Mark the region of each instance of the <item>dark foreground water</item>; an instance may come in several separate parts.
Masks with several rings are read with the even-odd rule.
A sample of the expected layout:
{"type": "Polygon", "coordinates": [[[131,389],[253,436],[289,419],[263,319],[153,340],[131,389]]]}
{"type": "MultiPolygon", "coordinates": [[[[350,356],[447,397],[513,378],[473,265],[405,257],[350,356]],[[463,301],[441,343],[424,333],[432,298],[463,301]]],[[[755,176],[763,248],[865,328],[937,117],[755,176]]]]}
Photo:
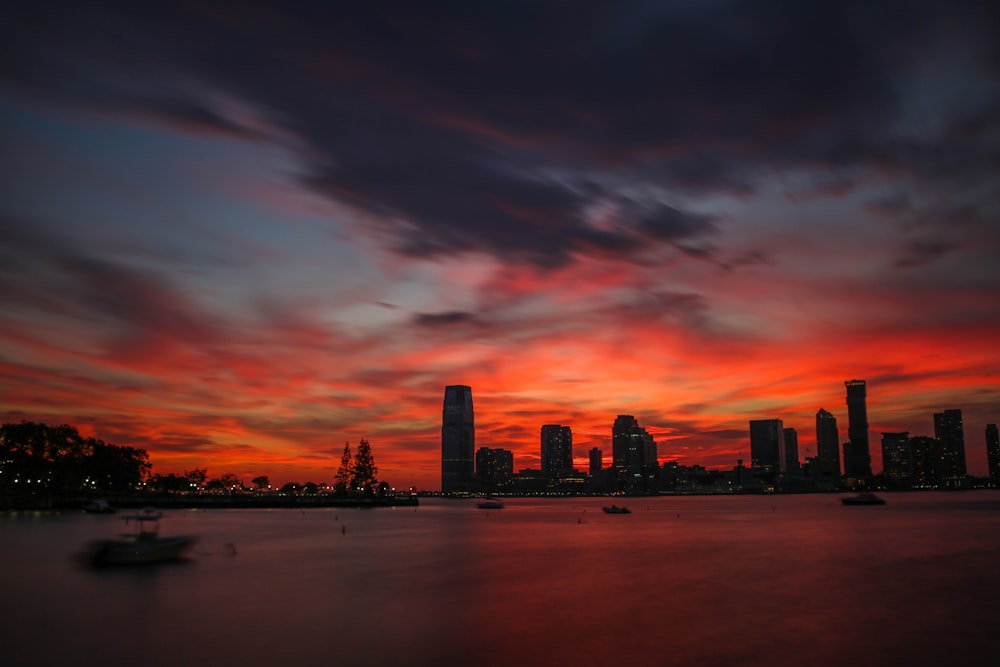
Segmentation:
{"type": "Polygon", "coordinates": [[[0,664],[11,666],[89,664],[115,667],[129,665],[413,665],[988,665],[1000,664],[1000,492],[888,494],[885,507],[842,507],[837,496],[731,497],[673,497],[626,500],[632,515],[604,515],[599,509],[606,499],[511,500],[504,510],[478,510],[471,501],[425,501],[420,508],[178,511],[164,522],[163,533],[193,533],[201,538],[188,563],[137,570],[93,571],[80,568],[70,558],[86,541],[119,533],[121,521],[113,516],[22,514],[0,516],[0,664]]]}

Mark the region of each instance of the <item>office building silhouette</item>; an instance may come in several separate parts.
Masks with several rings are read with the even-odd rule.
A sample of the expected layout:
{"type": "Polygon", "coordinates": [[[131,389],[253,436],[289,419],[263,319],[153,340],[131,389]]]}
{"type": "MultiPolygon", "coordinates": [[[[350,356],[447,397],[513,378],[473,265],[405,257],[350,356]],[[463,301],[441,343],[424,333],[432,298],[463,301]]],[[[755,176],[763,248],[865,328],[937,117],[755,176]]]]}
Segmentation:
{"type": "Polygon", "coordinates": [[[940,483],[948,487],[957,487],[962,485],[966,476],[966,462],[962,413],[960,409],[949,409],[933,415],[935,436],[938,444],[938,478],[940,483]]]}
{"type": "Polygon", "coordinates": [[[784,448],[785,454],[783,458],[784,467],[782,471],[792,474],[800,472],[800,464],[798,456],[798,441],[796,428],[786,427],[783,430],[784,448]]]}
{"type": "Polygon", "coordinates": [[[513,461],[513,452],[506,449],[481,447],[476,452],[475,474],[480,490],[488,494],[505,491],[512,483],[514,474],[513,461]]]}
{"type": "Polygon", "coordinates": [[[612,428],[613,465],[617,490],[632,493],[644,484],[643,479],[644,468],[657,465],[657,454],[655,441],[647,431],[639,425],[635,417],[631,415],[618,415],[612,428]]]}
{"type": "Polygon", "coordinates": [[[592,477],[596,477],[602,472],[603,466],[603,451],[597,447],[593,447],[589,453],[589,472],[592,477]]]}
{"type": "Polygon", "coordinates": [[[844,474],[849,478],[865,479],[872,476],[871,460],[869,442],[869,429],[866,399],[866,380],[850,380],[845,382],[847,392],[846,399],[848,410],[848,441],[844,446],[844,474]]]}
{"type": "Polygon", "coordinates": [[[835,481],[839,480],[841,473],[839,432],[835,416],[827,410],[821,408],[816,415],[817,469],[817,475],[824,479],[835,481]]]}
{"type": "Polygon", "coordinates": [[[570,427],[554,424],[550,424],[541,426],[541,464],[543,474],[549,479],[555,479],[566,476],[573,471],[572,434],[570,427]]]}
{"type": "Polygon", "coordinates": [[[787,457],[785,445],[785,430],[781,419],[768,419],[764,420],[749,420],[750,430],[751,465],[754,473],[767,475],[785,472],[787,465],[787,457]]]}
{"type": "Polygon", "coordinates": [[[912,488],[915,469],[913,453],[909,432],[883,432],[881,443],[883,470],[886,488],[893,490],[904,490],[912,488]]]}
{"type": "Polygon", "coordinates": [[[475,484],[474,469],[475,436],[473,403],[471,388],[463,385],[446,386],[443,406],[442,427],[442,492],[449,493],[470,491],[475,484]]]}
{"type": "Polygon", "coordinates": [[[1000,433],[997,424],[987,424],[985,431],[988,466],[988,474],[994,485],[1000,484],[1000,433]]]}

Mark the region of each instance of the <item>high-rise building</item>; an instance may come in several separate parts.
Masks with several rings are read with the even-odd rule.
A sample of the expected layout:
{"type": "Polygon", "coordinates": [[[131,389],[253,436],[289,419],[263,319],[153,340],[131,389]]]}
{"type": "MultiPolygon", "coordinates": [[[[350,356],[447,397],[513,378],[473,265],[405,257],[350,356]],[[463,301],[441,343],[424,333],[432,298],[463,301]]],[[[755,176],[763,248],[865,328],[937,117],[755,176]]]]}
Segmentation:
{"type": "Polygon", "coordinates": [[[881,443],[883,467],[883,473],[887,487],[896,490],[911,488],[913,484],[915,468],[912,447],[908,432],[894,433],[883,432],[881,443]]]}
{"type": "Polygon", "coordinates": [[[650,465],[658,467],[658,447],[654,438],[643,429],[643,466],[650,466],[650,465]]]}
{"type": "Polygon", "coordinates": [[[603,468],[603,453],[601,449],[595,447],[590,450],[589,457],[589,474],[593,477],[599,476],[603,468]]]}
{"type": "Polygon", "coordinates": [[[542,471],[548,479],[554,479],[564,477],[573,471],[572,434],[570,427],[559,425],[550,424],[541,426],[541,461],[542,471]]]}
{"type": "Polygon", "coordinates": [[[960,486],[966,477],[966,462],[962,416],[961,409],[950,409],[940,413],[934,413],[934,420],[935,438],[938,442],[939,449],[938,476],[940,482],[946,486],[960,486]]]}
{"type": "Polygon", "coordinates": [[[510,450],[481,447],[476,451],[476,478],[482,491],[489,493],[502,491],[511,485],[513,478],[513,454],[510,450]]]}
{"type": "Polygon", "coordinates": [[[988,461],[988,475],[995,485],[1000,484],[1000,433],[996,424],[987,424],[986,429],[986,445],[988,461]]]}
{"type": "Polygon", "coordinates": [[[839,432],[836,419],[833,414],[824,409],[820,409],[816,415],[816,431],[817,451],[816,460],[818,469],[816,474],[822,478],[828,478],[832,481],[839,480],[841,473],[839,432]]]}
{"type": "Polygon", "coordinates": [[[784,465],[784,472],[789,473],[797,473],[800,469],[800,465],[798,455],[798,442],[796,429],[789,427],[785,427],[783,435],[785,448],[784,465]]]}
{"type": "Polygon", "coordinates": [[[761,474],[775,474],[785,471],[787,463],[785,447],[783,422],[779,419],[769,419],[765,420],[750,420],[750,427],[751,466],[754,473],[761,474]]]}
{"type": "Polygon", "coordinates": [[[645,428],[641,428],[633,415],[618,415],[613,425],[612,432],[613,460],[617,489],[623,491],[632,492],[637,490],[637,484],[644,484],[642,477],[646,466],[657,467],[655,442],[645,428]]]}
{"type": "Polygon", "coordinates": [[[936,439],[928,436],[910,436],[910,447],[913,466],[913,487],[920,489],[936,488],[939,482],[937,475],[938,444],[936,439]]]}
{"type": "Polygon", "coordinates": [[[872,474],[869,440],[869,430],[866,399],[866,382],[862,380],[850,380],[845,382],[847,393],[846,399],[848,410],[848,442],[844,447],[844,469],[846,477],[859,478],[869,478],[872,474]]]}
{"type": "Polygon", "coordinates": [[[442,429],[442,493],[466,492],[472,490],[475,482],[474,473],[475,434],[474,425],[474,414],[471,388],[463,385],[446,386],[443,406],[442,429]]]}

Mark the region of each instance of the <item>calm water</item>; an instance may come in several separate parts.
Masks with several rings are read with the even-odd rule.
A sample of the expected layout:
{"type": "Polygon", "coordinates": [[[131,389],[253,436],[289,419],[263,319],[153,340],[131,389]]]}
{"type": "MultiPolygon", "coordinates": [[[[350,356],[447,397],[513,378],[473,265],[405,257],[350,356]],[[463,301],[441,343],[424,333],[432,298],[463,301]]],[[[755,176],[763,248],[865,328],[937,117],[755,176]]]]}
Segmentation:
{"type": "Polygon", "coordinates": [[[885,507],[841,507],[837,496],[628,498],[633,515],[602,515],[603,499],[511,500],[505,510],[479,511],[471,501],[426,501],[417,509],[175,511],[163,525],[163,533],[194,533],[201,539],[188,563],[136,570],[94,571],[78,568],[70,558],[86,541],[119,533],[121,521],[113,516],[23,514],[0,516],[1,664],[10,666],[76,664],[173,666],[190,664],[311,665],[891,665],[1000,664],[1000,492],[888,494],[885,507]]]}

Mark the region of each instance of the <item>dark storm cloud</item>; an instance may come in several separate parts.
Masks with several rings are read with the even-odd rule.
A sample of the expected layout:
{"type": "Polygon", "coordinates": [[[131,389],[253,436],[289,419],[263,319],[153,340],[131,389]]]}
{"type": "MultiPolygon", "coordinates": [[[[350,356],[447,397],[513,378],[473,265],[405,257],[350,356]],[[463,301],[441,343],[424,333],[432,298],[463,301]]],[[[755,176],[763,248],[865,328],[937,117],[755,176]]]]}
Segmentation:
{"type": "Polygon", "coordinates": [[[918,239],[906,243],[902,250],[902,254],[894,260],[893,266],[897,268],[915,268],[933,262],[959,247],[955,242],[945,239],[918,239]]]}
{"type": "Polygon", "coordinates": [[[640,218],[639,228],[649,238],[667,241],[676,241],[705,235],[714,232],[715,228],[710,216],[682,211],[669,205],[659,204],[651,206],[637,206],[636,216],[640,218]]]}
{"type": "MultiPolygon", "coordinates": [[[[667,207],[632,229],[593,230],[582,213],[591,203],[618,195],[612,182],[636,181],[680,193],[750,194],[768,169],[869,166],[967,185],[997,176],[996,146],[982,140],[997,123],[996,96],[951,118],[946,137],[897,138],[906,77],[915,77],[925,54],[950,49],[965,53],[987,77],[1000,75],[996,46],[986,26],[997,25],[992,2],[718,2],[714,3],[580,2],[391,3],[242,5],[231,11],[173,3],[25,5],[9,10],[0,30],[0,76],[11,83],[89,108],[145,115],[183,128],[260,137],[198,91],[216,90],[254,105],[285,136],[295,137],[308,187],[375,217],[395,251],[424,258],[475,251],[545,267],[562,266],[578,254],[612,253],[633,260],[651,243],[671,245],[697,259],[711,255],[710,247],[689,241],[714,231],[707,217],[667,207]]],[[[852,181],[838,180],[839,193],[852,181]]]]}
{"type": "Polygon", "coordinates": [[[480,323],[479,319],[472,313],[460,311],[451,311],[439,313],[419,313],[414,318],[414,323],[420,326],[429,327],[448,327],[458,325],[471,325],[478,326],[480,323]]]}

